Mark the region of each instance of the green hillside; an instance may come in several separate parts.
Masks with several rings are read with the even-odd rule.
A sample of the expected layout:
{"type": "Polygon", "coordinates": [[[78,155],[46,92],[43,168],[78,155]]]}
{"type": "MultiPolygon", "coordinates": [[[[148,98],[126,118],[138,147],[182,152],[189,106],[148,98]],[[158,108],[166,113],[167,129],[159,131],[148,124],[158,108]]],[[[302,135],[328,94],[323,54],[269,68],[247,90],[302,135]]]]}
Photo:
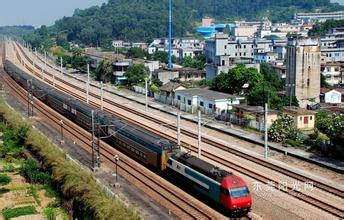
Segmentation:
{"type": "MultiPolygon", "coordinates": [[[[148,41],[154,38],[167,36],[168,8],[168,0],[110,0],[106,5],[92,7],[84,10],[76,10],[72,17],[65,17],[57,21],[52,29],[58,36],[62,35],[69,41],[73,41],[87,45],[95,45],[108,46],[112,39],[120,39],[134,41],[148,41]]],[[[270,19],[274,22],[281,21],[289,21],[295,12],[307,11],[330,11],[343,9],[344,7],[337,4],[330,3],[330,0],[223,0],[173,0],[174,36],[184,36],[189,32],[193,31],[193,24],[205,16],[215,17],[219,21],[232,21],[239,18],[248,20],[259,19],[266,17],[270,19]]]]}

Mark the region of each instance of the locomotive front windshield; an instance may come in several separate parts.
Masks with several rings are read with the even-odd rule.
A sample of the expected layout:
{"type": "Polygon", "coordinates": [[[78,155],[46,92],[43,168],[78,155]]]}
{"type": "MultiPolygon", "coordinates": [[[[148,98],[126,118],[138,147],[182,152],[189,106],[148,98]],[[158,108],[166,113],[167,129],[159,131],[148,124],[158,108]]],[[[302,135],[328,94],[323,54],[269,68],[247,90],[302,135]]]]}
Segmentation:
{"type": "Polygon", "coordinates": [[[247,187],[242,187],[238,188],[234,188],[230,190],[230,195],[234,198],[236,198],[245,197],[249,195],[249,191],[247,187]]]}

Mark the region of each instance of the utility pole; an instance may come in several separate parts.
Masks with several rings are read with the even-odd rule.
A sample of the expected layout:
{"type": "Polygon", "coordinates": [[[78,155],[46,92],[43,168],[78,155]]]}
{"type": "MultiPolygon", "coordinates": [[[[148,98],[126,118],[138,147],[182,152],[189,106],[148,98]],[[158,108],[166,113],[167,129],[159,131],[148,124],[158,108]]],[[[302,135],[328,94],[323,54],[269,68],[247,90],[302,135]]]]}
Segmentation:
{"type": "Polygon", "coordinates": [[[198,158],[202,157],[201,156],[201,112],[202,111],[198,110],[198,158]]]}
{"type": "Polygon", "coordinates": [[[87,66],[87,81],[86,88],[86,92],[87,98],[86,96],[87,102],[88,104],[89,102],[89,91],[90,77],[90,68],[88,63],[87,66]]]}
{"type": "Polygon", "coordinates": [[[169,46],[168,47],[168,69],[171,70],[172,70],[173,67],[172,62],[172,0],[169,0],[169,25],[168,42],[169,46]]]}
{"type": "Polygon", "coordinates": [[[148,80],[146,76],[145,81],[145,110],[147,113],[148,109],[148,80]]]}
{"type": "Polygon", "coordinates": [[[63,59],[61,55],[60,60],[60,69],[61,75],[63,78],[63,59]]]}
{"type": "MultiPolygon", "coordinates": [[[[32,60],[32,65],[33,65],[32,73],[34,74],[34,68],[35,68],[35,60],[36,60],[36,57],[34,56],[33,60],[32,60]]],[[[36,51],[36,48],[34,48],[34,51],[36,51]]],[[[35,52],[34,53],[35,53],[35,52]]]]}
{"type": "Polygon", "coordinates": [[[60,120],[59,125],[60,123],[61,128],[60,132],[61,136],[61,142],[60,140],[61,146],[64,142],[63,127],[64,123],[63,120],[60,120]]]}
{"type": "Polygon", "coordinates": [[[268,159],[268,130],[267,126],[268,127],[267,123],[268,115],[268,105],[269,104],[265,103],[265,109],[264,107],[265,112],[264,121],[265,135],[265,139],[264,137],[265,141],[264,154],[264,158],[267,159],[268,159]]]}
{"type": "Polygon", "coordinates": [[[180,120],[181,116],[180,111],[178,111],[177,116],[177,142],[178,146],[181,146],[181,129],[180,120]]]}
{"type": "Polygon", "coordinates": [[[101,109],[103,112],[103,98],[104,94],[103,85],[103,81],[101,81],[101,109]]]}
{"type": "Polygon", "coordinates": [[[45,50],[44,52],[44,70],[42,76],[44,82],[45,77],[44,79],[44,71],[46,71],[47,65],[47,54],[45,50]]]}

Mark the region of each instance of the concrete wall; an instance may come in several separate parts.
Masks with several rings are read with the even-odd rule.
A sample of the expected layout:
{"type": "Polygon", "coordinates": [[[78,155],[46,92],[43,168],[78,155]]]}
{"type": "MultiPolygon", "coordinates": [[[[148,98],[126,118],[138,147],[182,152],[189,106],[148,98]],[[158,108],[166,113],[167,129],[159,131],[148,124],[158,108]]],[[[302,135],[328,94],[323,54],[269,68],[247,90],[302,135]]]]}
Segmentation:
{"type": "Polygon", "coordinates": [[[319,102],[320,88],[320,43],[318,39],[303,38],[301,39],[293,39],[288,42],[287,59],[287,78],[286,83],[294,85],[291,89],[287,89],[288,97],[291,91],[291,95],[296,96],[299,101],[300,107],[305,108],[307,107],[307,104],[311,104],[310,99],[313,99],[317,102],[319,102]]]}

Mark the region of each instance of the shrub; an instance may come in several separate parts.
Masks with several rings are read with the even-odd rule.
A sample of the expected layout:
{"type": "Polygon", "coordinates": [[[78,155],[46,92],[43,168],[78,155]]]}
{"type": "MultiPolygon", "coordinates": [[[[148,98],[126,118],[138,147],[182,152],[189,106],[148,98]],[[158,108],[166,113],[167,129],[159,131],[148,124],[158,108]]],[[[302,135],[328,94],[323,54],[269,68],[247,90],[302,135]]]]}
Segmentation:
{"type": "Polygon", "coordinates": [[[8,175],[4,174],[0,174],[0,185],[6,185],[10,183],[11,181],[11,179],[8,175]]]}
{"type": "Polygon", "coordinates": [[[36,209],[32,206],[26,206],[24,207],[15,208],[9,209],[11,208],[6,208],[2,210],[2,214],[5,220],[8,220],[17,217],[22,216],[35,214],[37,213],[36,209]]]}
{"type": "Polygon", "coordinates": [[[36,161],[32,160],[28,160],[26,161],[25,161],[20,170],[20,173],[21,175],[32,183],[46,184],[50,184],[51,182],[51,177],[48,173],[41,170],[38,166],[36,161]]]}
{"type": "MultiPolygon", "coordinates": [[[[76,202],[83,205],[84,208],[92,213],[95,219],[139,219],[139,216],[130,207],[126,207],[120,200],[111,197],[106,194],[95,181],[91,173],[84,170],[78,166],[66,159],[65,154],[57,149],[57,147],[47,138],[34,128],[30,128],[26,134],[25,141],[25,146],[29,148],[43,163],[44,167],[51,172],[54,183],[59,186],[60,191],[66,200],[70,199],[72,205],[76,202]]],[[[22,126],[30,126],[19,114],[14,112],[0,99],[0,114],[3,114],[5,118],[12,128],[16,128],[22,126]]],[[[21,173],[34,181],[35,174],[37,170],[37,163],[30,161],[23,166],[21,173]]],[[[20,214],[25,211],[31,211],[30,215],[36,213],[36,210],[32,207],[29,208],[25,209],[20,208],[17,212],[12,209],[3,210],[6,216],[15,217],[12,212],[20,214]]],[[[45,179],[48,174],[47,172],[43,179],[45,179]]],[[[41,175],[38,179],[42,179],[41,175]]]]}

